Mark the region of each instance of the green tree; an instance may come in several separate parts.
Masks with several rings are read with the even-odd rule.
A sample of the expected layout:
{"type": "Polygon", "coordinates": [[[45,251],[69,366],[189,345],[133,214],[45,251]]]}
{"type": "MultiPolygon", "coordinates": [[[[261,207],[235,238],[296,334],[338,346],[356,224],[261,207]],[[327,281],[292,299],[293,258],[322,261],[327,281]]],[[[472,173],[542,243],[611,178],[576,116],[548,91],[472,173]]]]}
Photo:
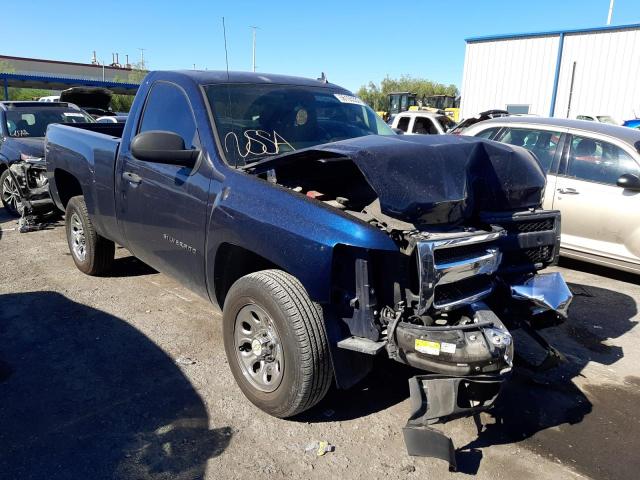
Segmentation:
{"type": "MultiPolygon", "coordinates": [[[[113,94],[111,101],[111,109],[116,112],[129,112],[134,99],[134,95],[113,94]]],[[[125,79],[120,78],[116,76],[114,81],[119,82],[133,83],[140,84],[149,71],[141,68],[142,66],[140,63],[132,64],[132,70],[130,71],[125,79]]]]}
{"type": "Polygon", "coordinates": [[[408,75],[401,75],[400,79],[393,79],[388,76],[381,81],[379,86],[372,82],[362,86],[357,93],[359,97],[377,111],[386,111],[388,107],[387,104],[387,97],[390,92],[408,92],[416,94],[418,99],[422,99],[424,96],[437,95],[441,94],[454,96],[458,95],[458,89],[454,84],[447,85],[439,83],[423,78],[415,78],[408,75]]]}

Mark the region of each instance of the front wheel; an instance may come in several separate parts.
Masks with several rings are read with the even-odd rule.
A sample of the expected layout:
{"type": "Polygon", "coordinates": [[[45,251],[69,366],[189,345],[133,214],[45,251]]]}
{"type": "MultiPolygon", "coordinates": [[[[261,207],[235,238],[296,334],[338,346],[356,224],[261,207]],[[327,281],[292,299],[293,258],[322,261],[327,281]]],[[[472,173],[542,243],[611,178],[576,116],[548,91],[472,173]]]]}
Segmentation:
{"type": "Polygon", "coordinates": [[[100,275],[109,269],[114,259],[115,251],[115,243],[101,236],[96,232],[89,215],[83,196],[77,196],[70,199],[66,207],[65,222],[67,240],[72,257],[78,269],[89,275],[100,275]]]}
{"type": "Polygon", "coordinates": [[[225,300],[223,312],[223,335],[226,354],[232,373],[245,396],[258,407],[271,415],[282,418],[291,417],[312,407],[325,396],[332,381],[332,371],[327,337],[321,307],[311,300],[301,283],[294,277],[280,270],[266,270],[247,275],[236,281],[230,289],[225,300]]]}
{"type": "Polygon", "coordinates": [[[18,186],[11,175],[8,169],[5,169],[0,176],[0,195],[2,203],[6,211],[12,216],[19,217],[22,204],[22,197],[18,186]]]}

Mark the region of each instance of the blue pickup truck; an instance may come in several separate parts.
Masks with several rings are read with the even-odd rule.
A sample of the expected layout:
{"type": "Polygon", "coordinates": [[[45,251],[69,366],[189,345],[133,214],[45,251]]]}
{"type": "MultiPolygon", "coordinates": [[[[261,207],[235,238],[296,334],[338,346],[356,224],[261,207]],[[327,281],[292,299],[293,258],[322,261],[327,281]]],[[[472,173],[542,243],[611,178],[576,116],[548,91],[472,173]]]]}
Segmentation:
{"type": "MultiPolygon", "coordinates": [[[[513,365],[514,351],[510,328],[545,328],[565,319],[571,295],[559,273],[537,273],[558,259],[560,213],[540,209],[546,176],[534,155],[523,149],[475,138],[396,135],[369,107],[348,91],[325,81],[264,74],[186,71],[149,73],[142,84],[125,124],[50,125],[46,137],[46,160],[51,193],[56,205],[66,212],[66,233],[73,260],[82,272],[98,276],[110,268],[116,243],[158,270],[166,273],[223,309],[223,342],[234,377],[249,400],[273,416],[289,417],[308,409],[321,400],[332,383],[347,389],[370,372],[375,354],[384,356],[425,371],[421,386],[447,390],[455,400],[432,414],[441,418],[488,405],[472,398],[476,394],[492,399],[513,365]]],[[[558,353],[546,344],[550,358],[558,353]]]]}

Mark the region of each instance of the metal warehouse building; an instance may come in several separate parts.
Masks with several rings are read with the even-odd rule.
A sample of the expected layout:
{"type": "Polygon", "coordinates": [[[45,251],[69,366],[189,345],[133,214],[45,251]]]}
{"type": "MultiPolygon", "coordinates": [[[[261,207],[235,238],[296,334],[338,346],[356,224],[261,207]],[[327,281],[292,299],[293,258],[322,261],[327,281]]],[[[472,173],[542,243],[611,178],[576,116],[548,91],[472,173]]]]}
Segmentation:
{"type": "Polygon", "coordinates": [[[620,120],[640,117],[640,24],[586,29],[471,38],[467,40],[462,87],[461,116],[466,119],[488,109],[506,109],[513,113],[525,113],[574,119],[578,115],[610,115],[620,120]]]}

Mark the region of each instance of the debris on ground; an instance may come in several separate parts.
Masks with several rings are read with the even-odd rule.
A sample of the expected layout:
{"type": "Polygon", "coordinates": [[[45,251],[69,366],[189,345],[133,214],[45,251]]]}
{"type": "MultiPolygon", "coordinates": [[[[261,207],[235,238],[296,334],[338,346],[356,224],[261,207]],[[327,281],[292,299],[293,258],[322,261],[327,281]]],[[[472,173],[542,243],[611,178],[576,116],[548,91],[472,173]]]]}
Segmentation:
{"type": "Polygon", "coordinates": [[[406,464],[401,467],[401,471],[405,473],[411,473],[415,472],[416,469],[414,465],[410,464],[406,464]]]}
{"type": "Polygon", "coordinates": [[[176,359],[176,363],[183,365],[195,365],[197,362],[197,360],[191,358],[186,356],[181,356],[176,359]]]}
{"type": "Polygon", "coordinates": [[[46,217],[38,215],[23,215],[18,221],[18,231],[21,233],[25,233],[29,232],[42,230],[47,229],[56,223],[55,221],[51,222],[46,221],[46,217]]]}
{"type": "Polygon", "coordinates": [[[316,456],[324,456],[326,453],[335,451],[335,446],[326,441],[314,441],[310,443],[305,447],[305,453],[315,453],[316,456]]]}

